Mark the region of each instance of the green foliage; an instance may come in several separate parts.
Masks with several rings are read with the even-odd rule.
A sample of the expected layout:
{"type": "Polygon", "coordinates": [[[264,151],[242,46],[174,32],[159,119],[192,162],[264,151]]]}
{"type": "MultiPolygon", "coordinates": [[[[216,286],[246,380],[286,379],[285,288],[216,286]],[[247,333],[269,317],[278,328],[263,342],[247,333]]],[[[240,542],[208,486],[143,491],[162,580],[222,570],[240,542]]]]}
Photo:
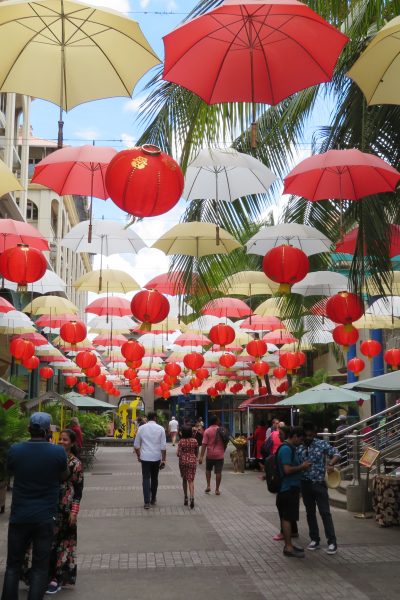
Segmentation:
{"type": "Polygon", "coordinates": [[[7,398],[3,396],[0,396],[0,481],[4,480],[6,473],[6,459],[7,453],[11,445],[28,437],[28,418],[23,416],[18,405],[16,404],[7,410],[3,409],[3,403],[7,398]]]}
{"type": "Polygon", "coordinates": [[[108,414],[84,413],[74,413],[74,416],[78,417],[85,439],[93,439],[97,437],[102,437],[106,435],[107,429],[108,424],[110,420],[110,416],[108,414]]]}
{"type": "Polygon", "coordinates": [[[168,421],[166,414],[160,409],[156,411],[157,417],[157,423],[163,427],[166,428],[168,421]]]}

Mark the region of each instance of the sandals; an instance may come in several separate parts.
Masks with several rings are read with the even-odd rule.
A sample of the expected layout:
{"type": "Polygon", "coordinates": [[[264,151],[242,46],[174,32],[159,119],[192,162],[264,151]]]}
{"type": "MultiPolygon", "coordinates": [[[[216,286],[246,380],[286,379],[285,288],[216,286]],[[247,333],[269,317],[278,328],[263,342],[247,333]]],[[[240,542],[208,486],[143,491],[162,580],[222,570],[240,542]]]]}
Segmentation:
{"type": "Polygon", "coordinates": [[[194,509],[194,498],[190,498],[190,509],[194,509]]]}
{"type": "Polygon", "coordinates": [[[218,496],[222,493],[218,490],[216,490],[215,493],[215,495],[219,495],[218,496]]]}
{"type": "Polygon", "coordinates": [[[205,489],[205,493],[210,493],[211,492],[211,488],[206,487],[208,488],[205,489]]]}
{"type": "Polygon", "coordinates": [[[186,495],[184,498],[184,506],[188,506],[188,498],[186,495]]]}

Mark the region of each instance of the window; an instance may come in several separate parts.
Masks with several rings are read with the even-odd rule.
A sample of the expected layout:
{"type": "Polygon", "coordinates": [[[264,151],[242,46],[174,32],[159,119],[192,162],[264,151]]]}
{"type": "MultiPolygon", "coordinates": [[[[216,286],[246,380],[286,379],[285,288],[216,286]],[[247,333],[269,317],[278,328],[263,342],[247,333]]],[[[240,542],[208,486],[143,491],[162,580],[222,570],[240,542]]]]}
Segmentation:
{"type": "Polygon", "coordinates": [[[38,208],[35,203],[34,203],[30,200],[27,201],[26,219],[29,221],[37,221],[38,219],[38,208]]]}

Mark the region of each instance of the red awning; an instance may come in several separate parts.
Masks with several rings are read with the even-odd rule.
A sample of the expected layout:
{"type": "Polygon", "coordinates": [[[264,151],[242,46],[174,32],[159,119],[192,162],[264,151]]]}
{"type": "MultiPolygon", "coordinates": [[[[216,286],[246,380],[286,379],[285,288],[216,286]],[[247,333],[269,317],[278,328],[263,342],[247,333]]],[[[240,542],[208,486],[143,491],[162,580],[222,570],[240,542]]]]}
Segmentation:
{"type": "MultiPolygon", "coordinates": [[[[238,410],[244,410],[249,407],[255,409],[266,409],[271,408],[276,409],[276,403],[282,400],[282,396],[265,395],[267,396],[257,396],[249,398],[245,400],[239,405],[238,410]]],[[[282,406],[278,408],[289,408],[282,406]]]]}

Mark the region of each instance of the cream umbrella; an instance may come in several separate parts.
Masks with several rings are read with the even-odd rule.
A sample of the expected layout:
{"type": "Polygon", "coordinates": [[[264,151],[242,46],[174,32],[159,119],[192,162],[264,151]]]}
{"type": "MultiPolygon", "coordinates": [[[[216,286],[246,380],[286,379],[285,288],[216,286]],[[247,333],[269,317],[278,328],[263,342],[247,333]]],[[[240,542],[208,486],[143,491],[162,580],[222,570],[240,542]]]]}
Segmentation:
{"type": "Polygon", "coordinates": [[[22,187],[12,172],[2,160],[0,160],[0,197],[12,191],[20,191],[24,189],[22,187]]]}
{"type": "Polygon", "coordinates": [[[292,293],[296,293],[305,296],[330,296],[348,288],[348,278],[342,274],[330,271],[315,271],[307,274],[300,282],[293,285],[291,291],[292,293]]]}
{"type": "Polygon", "coordinates": [[[260,255],[264,256],[268,251],[277,246],[289,244],[300,249],[308,256],[319,253],[329,252],[331,247],[332,243],[327,237],[314,227],[301,224],[291,223],[282,223],[277,225],[268,227],[261,228],[246,244],[248,253],[260,255]]]}
{"type": "Polygon", "coordinates": [[[54,315],[52,316],[67,314],[75,314],[78,312],[78,308],[69,300],[58,296],[50,296],[42,296],[35,299],[28,304],[23,308],[23,312],[29,313],[32,315],[54,315]]]}
{"type": "Polygon", "coordinates": [[[139,284],[127,273],[123,271],[110,269],[103,270],[97,270],[86,273],[73,283],[73,287],[79,291],[84,291],[98,293],[105,291],[108,293],[126,293],[140,289],[139,284]]]}
{"type": "Polygon", "coordinates": [[[88,241],[88,232],[89,220],[86,220],[73,227],[61,240],[61,246],[68,248],[79,253],[95,253],[106,256],[125,253],[136,254],[142,249],[146,247],[146,245],[136,232],[129,228],[124,227],[121,223],[109,220],[94,220],[92,226],[92,235],[91,242],[88,241]]]}
{"type": "Polygon", "coordinates": [[[382,291],[386,296],[395,296],[400,295],[400,271],[393,271],[390,275],[390,284],[381,281],[382,290],[378,288],[372,278],[371,276],[366,280],[365,285],[363,291],[368,293],[372,296],[377,295],[382,295],[382,291]]]}
{"type": "Polygon", "coordinates": [[[240,295],[248,297],[254,295],[273,295],[278,291],[279,285],[268,278],[263,272],[255,271],[242,271],[229,276],[224,280],[221,283],[218,287],[226,295],[240,295]]]}
{"type": "Polygon", "coordinates": [[[357,321],[351,324],[358,329],[370,330],[371,329],[394,329],[400,328],[400,319],[394,317],[388,316],[378,316],[371,314],[365,313],[365,315],[357,321]]]}
{"type": "Polygon", "coordinates": [[[240,243],[235,240],[232,235],[223,229],[219,229],[219,244],[216,243],[216,239],[215,232],[216,224],[203,222],[194,222],[181,223],[173,227],[157,240],[152,246],[162,251],[168,255],[172,255],[176,254],[193,256],[197,258],[204,256],[216,254],[227,254],[238,248],[242,247],[240,243]]]}
{"type": "MultiPolygon", "coordinates": [[[[28,291],[34,293],[42,294],[42,295],[55,292],[65,292],[67,287],[65,282],[55,273],[47,268],[45,275],[40,279],[35,282],[28,284],[28,291]]],[[[18,284],[5,279],[4,282],[4,287],[17,292],[18,284]]]]}
{"type": "Polygon", "coordinates": [[[278,299],[274,298],[270,298],[262,303],[258,307],[254,309],[254,313],[261,316],[273,316],[282,317],[282,301],[278,299]]]}
{"type": "Polygon", "coordinates": [[[59,146],[62,146],[62,112],[87,101],[116,96],[131,96],[136,82],[151,68],[160,62],[141,31],[138,23],[114,11],[96,8],[81,2],[66,0],[42,0],[35,2],[14,0],[0,3],[0,91],[19,93],[53,102],[60,107],[59,134],[59,146]]]}

